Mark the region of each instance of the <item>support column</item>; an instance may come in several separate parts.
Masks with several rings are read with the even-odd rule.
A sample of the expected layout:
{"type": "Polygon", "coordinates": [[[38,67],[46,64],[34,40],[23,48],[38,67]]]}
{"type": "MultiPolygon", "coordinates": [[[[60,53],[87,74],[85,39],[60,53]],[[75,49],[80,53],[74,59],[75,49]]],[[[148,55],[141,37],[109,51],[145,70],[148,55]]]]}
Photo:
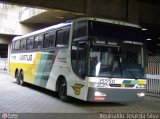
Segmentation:
{"type": "Polygon", "coordinates": [[[8,44],[8,57],[7,70],[8,75],[10,72],[10,60],[11,48],[11,44],[12,43],[8,44]]]}

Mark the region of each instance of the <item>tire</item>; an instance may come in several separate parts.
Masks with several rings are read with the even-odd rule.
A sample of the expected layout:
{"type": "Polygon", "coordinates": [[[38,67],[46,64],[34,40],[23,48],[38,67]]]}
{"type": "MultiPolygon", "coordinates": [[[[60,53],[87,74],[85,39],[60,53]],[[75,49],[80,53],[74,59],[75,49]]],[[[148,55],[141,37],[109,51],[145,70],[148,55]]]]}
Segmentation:
{"type": "Polygon", "coordinates": [[[23,79],[24,75],[23,77],[23,71],[21,71],[19,75],[19,83],[22,87],[24,84],[24,77],[23,79]]]}
{"type": "Polygon", "coordinates": [[[67,85],[66,80],[62,80],[59,84],[59,90],[58,91],[59,99],[64,102],[68,102],[68,98],[69,99],[67,95],[67,85]]]}
{"type": "Polygon", "coordinates": [[[18,70],[15,75],[17,85],[18,84],[19,85],[20,84],[19,75],[18,70]]]}

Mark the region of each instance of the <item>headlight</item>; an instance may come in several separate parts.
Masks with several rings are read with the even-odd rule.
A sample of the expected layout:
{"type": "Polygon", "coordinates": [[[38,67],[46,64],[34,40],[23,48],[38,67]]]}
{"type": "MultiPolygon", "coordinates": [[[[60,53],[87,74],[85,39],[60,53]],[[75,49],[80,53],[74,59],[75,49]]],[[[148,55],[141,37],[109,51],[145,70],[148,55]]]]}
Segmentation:
{"type": "Polygon", "coordinates": [[[140,85],[137,85],[136,88],[140,88],[140,85]]]}
{"type": "Polygon", "coordinates": [[[136,88],[145,88],[146,87],[146,83],[147,81],[143,79],[139,79],[137,83],[137,84],[136,88]]]}
{"type": "Polygon", "coordinates": [[[145,85],[141,85],[140,84],[141,88],[145,88],[145,85]]]}
{"type": "Polygon", "coordinates": [[[147,85],[141,84],[137,84],[136,88],[145,88],[146,86],[147,85]]]}

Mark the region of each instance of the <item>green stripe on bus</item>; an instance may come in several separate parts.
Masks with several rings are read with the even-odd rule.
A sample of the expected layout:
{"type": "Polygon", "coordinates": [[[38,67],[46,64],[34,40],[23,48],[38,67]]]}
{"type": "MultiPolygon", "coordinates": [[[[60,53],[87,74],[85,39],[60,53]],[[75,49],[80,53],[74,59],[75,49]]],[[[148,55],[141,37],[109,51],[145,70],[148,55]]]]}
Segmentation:
{"type": "Polygon", "coordinates": [[[42,58],[41,56],[40,62],[38,66],[37,73],[35,76],[35,84],[41,86],[41,87],[45,87],[47,83],[51,70],[52,66],[52,62],[51,62],[53,55],[53,53],[48,53],[50,52],[46,53],[42,53],[42,58]]]}

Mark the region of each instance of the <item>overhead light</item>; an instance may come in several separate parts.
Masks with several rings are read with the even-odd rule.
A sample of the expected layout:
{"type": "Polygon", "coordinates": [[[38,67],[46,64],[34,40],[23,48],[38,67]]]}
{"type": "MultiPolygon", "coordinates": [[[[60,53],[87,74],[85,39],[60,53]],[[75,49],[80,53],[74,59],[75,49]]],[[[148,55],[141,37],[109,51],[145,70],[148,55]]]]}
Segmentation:
{"type": "Polygon", "coordinates": [[[149,41],[153,39],[150,38],[145,39],[149,41]]]}
{"type": "Polygon", "coordinates": [[[158,39],[160,40],[160,36],[158,39]]]}
{"type": "Polygon", "coordinates": [[[142,28],[143,31],[149,30],[146,28],[142,28]]]}
{"type": "Polygon", "coordinates": [[[63,19],[65,17],[61,16],[58,16],[54,18],[58,19],[63,19]]]}
{"type": "Polygon", "coordinates": [[[160,44],[157,44],[157,46],[160,46],[160,44]]]}

